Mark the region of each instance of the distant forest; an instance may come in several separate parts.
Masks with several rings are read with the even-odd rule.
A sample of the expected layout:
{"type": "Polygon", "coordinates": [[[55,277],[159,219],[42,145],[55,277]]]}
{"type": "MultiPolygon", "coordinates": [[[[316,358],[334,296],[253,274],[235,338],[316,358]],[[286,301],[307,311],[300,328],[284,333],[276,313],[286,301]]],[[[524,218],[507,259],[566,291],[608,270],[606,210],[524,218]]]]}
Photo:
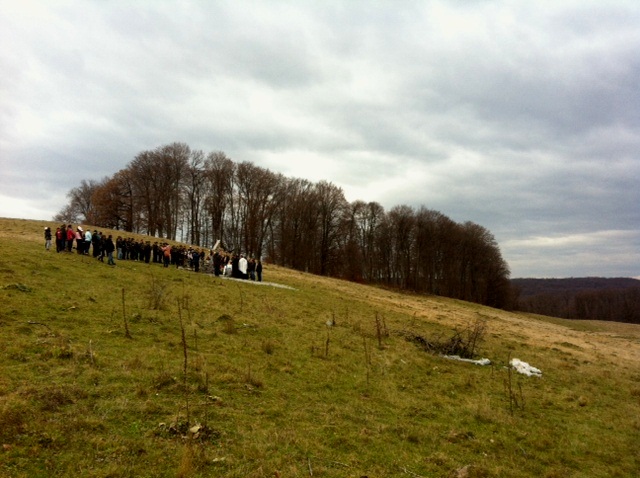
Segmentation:
{"type": "Polygon", "coordinates": [[[387,212],[378,202],[347,201],[341,188],[327,181],[313,182],[297,178],[288,178],[248,162],[235,163],[220,151],[206,154],[183,143],[174,143],[139,153],[123,170],[101,180],[84,180],[68,193],[69,202],[54,219],[66,223],[80,223],[185,242],[209,249],[219,238],[227,251],[241,252],[275,264],[311,273],[460,299],[500,308],[509,307],[511,298],[510,271],[492,234],[486,228],[471,222],[457,223],[441,213],[424,207],[396,206],[387,212]]]}
{"type": "Polygon", "coordinates": [[[515,309],[526,312],[571,319],[600,320],[634,323],[640,323],[640,281],[629,278],[591,278],[547,279],[511,279],[514,292],[515,309]]]}

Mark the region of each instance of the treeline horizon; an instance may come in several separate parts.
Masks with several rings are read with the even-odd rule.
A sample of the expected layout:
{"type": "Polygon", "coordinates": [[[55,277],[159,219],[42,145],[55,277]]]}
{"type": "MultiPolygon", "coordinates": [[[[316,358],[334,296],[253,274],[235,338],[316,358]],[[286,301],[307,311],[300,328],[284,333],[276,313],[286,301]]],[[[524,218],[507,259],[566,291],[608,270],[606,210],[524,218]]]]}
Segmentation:
{"type": "Polygon", "coordinates": [[[219,239],[226,250],[241,252],[292,269],[354,281],[449,297],[501,308],[509,308],[511,299],[510,271],[491,232],[482,226],[471,222],[457,223],[441,213],[424,207],[396,206],[387,211],[377,202],[347,201],[341,188],[325,180],[315,183],[301,178],[289,178],[249,162],[236,163],[220,151],[206,153],[192,149],[184,143],[173,143],[139,153],[125,168],[101,180],[84,180],[68,193],[69,202],[53,219],[67,223],[83,222],[95,226],[175,240],[179,240],[201,247],[210,248],[219,239]]]}
{"type": "Polygon", "coordinates": [[[640,281],[629,278],[590,278],[550,279],[511,279],[513,289],[514,301],[514,309],[519,311],[569,319],[594,320],[600,320],[640,324],[640,281]]]}

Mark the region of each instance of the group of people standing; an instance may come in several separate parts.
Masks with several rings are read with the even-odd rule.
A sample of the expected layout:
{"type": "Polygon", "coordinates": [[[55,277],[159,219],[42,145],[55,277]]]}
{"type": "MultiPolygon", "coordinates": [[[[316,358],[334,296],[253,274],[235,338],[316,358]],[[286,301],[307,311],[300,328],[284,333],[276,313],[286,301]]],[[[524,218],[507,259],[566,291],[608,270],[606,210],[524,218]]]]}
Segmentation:
{"type": "MultiPolygon", "coordinates": [[[[197,248],[181,246],[172,246],[167,243],[151,242],[118,236],[114,244],[112,235],[103,234],[99,231],[84,231],[80,225],[74,230],[71,224],[58,226],[55,233],[56,252],[72,252],[74,243],[78,254],[90,255],[103,262],[106,255],[109,265],[115,265],[114,252],[116,252],[118,260],[128,260],[161,264],[165,267],[188,268],[196,272],[201,271],[201,265],[216,276],[262,281],[262,262],[253,258],[247,259],[244,254],[232,254],[210,250],[208,256],[205,250],[197,248]]],[[[51,250],[53,237],[51,228],[45,227],[44,234],[46,251],[51,250]]]]}
{"type": "MultiPolygon", "coordinates": [[[[106,255],[109,265],[115,265],[113,254],[115,250],[115,245],[113,241],[112,235],[104,235],[94,229],[93,234],[90,230],[84,231],[82,227],[78,226],[74,232],[72,224],[66,225],[63,224],[56,229],[55,236],[56,252],[72,252],[74,243],[76,244],[76,252],[79,254],[88,255],[93,246],[93,256],[103,262],[106,255]]],[[[45,227],[44,231],[45,247],[47,251],[51,249],[53,237],[51,228],[45,227]]]]}
{"type": "Polygon", "coordinates": [[[216,251],[213,254],[212,262],[214,274],[218,276],[222,275],[226,277],[231,277],[239,279],[245,279],[262,281],[262,273],[263,267],[261,261],[252,257],[248,259],[242,254],[222,255],[216,251]]]}

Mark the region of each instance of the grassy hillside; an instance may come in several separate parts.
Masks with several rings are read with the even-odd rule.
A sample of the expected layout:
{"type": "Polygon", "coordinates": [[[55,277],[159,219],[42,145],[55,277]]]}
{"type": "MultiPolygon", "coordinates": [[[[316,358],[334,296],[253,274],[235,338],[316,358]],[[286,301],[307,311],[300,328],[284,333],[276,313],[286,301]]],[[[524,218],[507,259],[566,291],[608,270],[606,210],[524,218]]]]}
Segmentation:
{"type": "Polygon", "coordinates": [[[635,477],[640,467],[640,325],[573,321],[515,314],[442,298],[408,295],[310,275],[266,265],[263,279],[289,288],[221,279],[158,265],[120,261],[114,269],[89,257],[44,251],[43,222],[0,219],[0,470],[2,477],[312,477],[635,477]],[[426,352],[408,337],[440,342],[479,324],[486,331],[478,353],[492,361],[491,367],[453,361],[426,352]],[[505,365],[514,356],[542,370],[542,378],[511,373],[505,365]]]}

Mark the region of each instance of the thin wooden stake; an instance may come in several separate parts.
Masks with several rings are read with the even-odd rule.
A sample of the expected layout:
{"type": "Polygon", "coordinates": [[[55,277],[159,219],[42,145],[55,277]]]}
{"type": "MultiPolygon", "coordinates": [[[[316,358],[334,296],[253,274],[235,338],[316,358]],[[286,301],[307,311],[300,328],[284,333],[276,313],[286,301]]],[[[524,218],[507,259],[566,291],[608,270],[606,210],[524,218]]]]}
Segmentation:
{"type": "Polygon", "coordinates": [[[182,318],[182,315],[180,302],[178,299],[178,309],[179,319],[181,330],[181,338],[183,349],[184,358],[183,371],[183,384],[185,396],[186,418],[187,424],[191,424],[190,423],[189,395],[187,385],[188,360],[187,345],[185,330],[182,318]]]}
{"type": "Polygon", "coordinates": [[[89,343],[89,353],[90,361],[93,367],[95,365],[94,360],[94,356],[92,348],[92,340],[90,340],[89,343]]]}
{"type": "Polygon", "coordinates": [[[132,338],[128,327],[128,323],[126,317],[125,296],[125,288],[123,288],[122,291],[122,296],[123,316],[125,332],[125,337],[130,339],[132,338]]]}

